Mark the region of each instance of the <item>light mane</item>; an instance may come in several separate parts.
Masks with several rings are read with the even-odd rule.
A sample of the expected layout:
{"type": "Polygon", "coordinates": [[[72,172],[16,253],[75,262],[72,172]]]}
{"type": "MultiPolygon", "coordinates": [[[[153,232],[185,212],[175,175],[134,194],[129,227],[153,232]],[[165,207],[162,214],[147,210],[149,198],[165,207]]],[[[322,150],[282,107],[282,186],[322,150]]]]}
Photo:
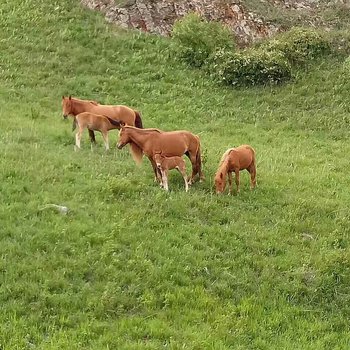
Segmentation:
{"type": "Polygon", "coordinates": [[[216,179],[220,176],[221,172],[223,175],[226,175],[226,171],[222,171],[225,169],[223,169],[225,164],[224,164],[227,160],[229,156],[229,155],[234,149],[235,148],[231,148],[227,150],[226,150],[222,157],[221,157],[217,171],[215,174],[215,179],[216,179]]]}
{"type": "Polygon", "coordinates": [[[151,133],[153,132],[162,133],[163,131],[159,129],[155,128],[149,128],[141,129],[133,126],[125,125],[124,128],[138,131],[143,133],[147,133],[147,132],[151,133]]]}
{"type": "Polygon", "coordinates": [[[232,150],[234,150],[234,148],[229,148],[231,149],[226,150],[222,157],[221,158],[219,165],[220,168],[225,161],[229,155],[232,150]]]}
{"type": "Polygon", "coordinates": [[[130,142],[130,150],[132,157],[137,164],[141,164],[143,156],[143,152],[141,148],[136,144],[134,142],[130,142]]]}
{"type": "MultiPolygon", "coordinates": [[[[88,103],[90,103],[94,105],[98,105],[100,104],[96,101],[92,100],[85,100],[74,97],[71,97],[71,100],[73,100],[77,102],[88,103]]],[[[69,97],[65,97],[68,98],[69,100],[69,97]]]]}

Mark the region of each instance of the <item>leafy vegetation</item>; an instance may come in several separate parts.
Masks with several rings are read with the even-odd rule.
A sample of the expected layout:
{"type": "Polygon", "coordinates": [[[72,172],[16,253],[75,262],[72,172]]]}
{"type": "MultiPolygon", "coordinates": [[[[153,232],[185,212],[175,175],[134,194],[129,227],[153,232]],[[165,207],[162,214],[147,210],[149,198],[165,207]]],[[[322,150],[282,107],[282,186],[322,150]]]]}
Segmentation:
{"type": "Polygon", "coordinates": [[[280,83],[289,80],[291,77],[291,66],[283,52],[275,50],[276,51],[271,51],[260,49],[250,49],[237,52],[219,51],[212,57],[212,62],[208,68],[208,70],[213,79],[228,85],[239,86],[249,86],[280,83]]]}
{"type": "Polygon", "coordinates": [[[190,65],[196,67],[200,67],[205,64],[210,55],[214,54],[217,50],[233,51],[234,45],[233,36],[229,29],[218,22],[209,22],[203,19],[197,13],[191,13],[174,23],[172,32],[172,36],[176,44],[175,50],[178,57],[190,65]]]}
{"type": "Polygon", "coordinates": [[[343,349],[349,348],[349,202],[348,154],[349,118],[348,94],[350,82],[341,60],[333,58],[300,75],[293,84],[245,89],[228,89],[218,86],[199,71],[188,69],[166,54],[171,46],[168,39],[122,31],[105,23],[103,18],[71,1],[14,0],[0,2],[0,128],[0,194],[0,283],[0,344],[3,349],[343,349]],[[195,184],[186,195],[182,179],[175,172],[170,178],[170,194],[165,193],[154,184],[151,168],[147,160],[137,169],[127,150],[106,153],[99,138],[99,146],[91,153],[87,134],[80,152],[73,152],[74,137],[70,124],[63,121],[60,108],[61,94],[70,94],[107,103],[127,104],[141,110],[145,127],[158,127],[166,130],[187,129],[201,135],[206,182],[195,184]],[[212,178],[222,153],[228,148],[247,142],[258,151],[258,189],[250,193],[247,174],[242,175],[242,187],[240,196],[214,195],[212,178]],[[66,205],[70,210],[68,216],[51,209],[39,210],[47,203],[66,205]]]}
{"type": "MultiPolygon", "coordinates": [[[[323,32],[307,28],[295,27],[288,31],[278,35],[271,39],[266,39],[249,49],[233,51],[232,39],[226,27],[220,23],[208,22],[201,19],[199,15],[190,13],[175,23],[173,31],[174,46],[173,50],[182,61],[194,67],[204,67],[206,72],[215,80],[231,86],[247,86],[275,84],[287,81],[292,78],[292,68],[296,69],[301,66],[305,67],[315,60],[328,55],[332,52],[337,55],[346,50],[346,45],[340,45],[338,40],[323,32]]],[[[344,42],[350,38],[343,38],[344,42]]]]}
{"type": "Polygon", "coordinates": [[[261,49],[274,52],[278,51],[282,52],[292,65],[304,65],[318,58],[325,56],[331,52],[331,46],[328,37],[322,32],[311,29],[294,27],[290,30],[277,36],[271,40],[267,40],[261,45],[261,49]]]}

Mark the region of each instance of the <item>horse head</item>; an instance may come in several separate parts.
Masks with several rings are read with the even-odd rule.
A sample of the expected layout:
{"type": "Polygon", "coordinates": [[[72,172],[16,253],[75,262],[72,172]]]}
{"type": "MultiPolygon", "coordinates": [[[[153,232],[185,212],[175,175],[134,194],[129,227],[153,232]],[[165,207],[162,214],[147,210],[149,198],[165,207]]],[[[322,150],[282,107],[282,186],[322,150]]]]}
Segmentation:
{"type": "Polygon", "coordinates": [[[68,115],[72,114],[72,97],[70,96],[68,97],[62,96],[62,110],[64,119],[65,119],[69,116],[68,115]]]}
{"type": "Polygon", "coordinates": [[[226,183],[226,177],[223,171],[219,171],[215,176],[214,182],[215,182],[216,193],[219,194],[223,192],[224,192],[226,183]]]}
{"type": "Polygon", "coordinates": [[[125,123],[120,121],[119,143],[118,141],[117,146],[118,149],[122,149],[125,145],[129,143],[131,140],[129,136],[126,128],[125,127],[125,123]]]}
{"type": "Polygon", "coordinates": [[[155,153],[153,157],[153,159],[156,163],[157,167],[160,168],[161,166],[162,158],[163,158],[160,152],[159,153],[155,153]]]}

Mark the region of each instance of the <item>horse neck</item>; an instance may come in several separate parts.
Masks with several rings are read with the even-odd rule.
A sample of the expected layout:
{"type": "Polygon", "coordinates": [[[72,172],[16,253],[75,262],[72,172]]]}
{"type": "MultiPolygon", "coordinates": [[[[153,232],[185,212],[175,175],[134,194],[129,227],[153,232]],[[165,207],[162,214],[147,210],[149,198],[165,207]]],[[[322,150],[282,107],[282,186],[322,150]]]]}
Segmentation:
{"type": "Polygon", "coordinates": [[[76,100],[72,100],[72,106],[71,111],[72,109],[72,114],[75,115],[79,114],[83,112],[90,112],[91,108],[89,108],[89,104],[83,101],[76,100]]]}
{"type": "Polygon", "coordinates": [[[143,132],[143,129],[128,129],[129,131],[129,136],[132,141],[133,142],[141,149],[143,149],[148,135],[143,132]]]}
{"type": "Polygon", "coordinates": [[[226,158],[222,163],[219,170],[223,175],[224,177],[224,181],[225,179],[229,169],[229,160],[227,156],[226,158]]]}

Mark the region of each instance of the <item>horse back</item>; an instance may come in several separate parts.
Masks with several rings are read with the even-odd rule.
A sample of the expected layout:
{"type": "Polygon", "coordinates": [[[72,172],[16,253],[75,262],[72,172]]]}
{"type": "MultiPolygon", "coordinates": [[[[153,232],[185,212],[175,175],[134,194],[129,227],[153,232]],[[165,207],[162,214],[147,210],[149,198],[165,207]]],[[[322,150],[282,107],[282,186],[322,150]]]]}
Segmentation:
{"type": "Polygon", "coordinates": [[[255,150],[249,145],[242,145],[238,147],[231,149],[229,153],[231,167],[239,167],[241,171],[242,170],[249,168],[252,164],[255,164],[255,150]]]}
{"type": "Polygon", "coordinates": [[[183,130],[181,131],[176,131],[164,132],[158,133],[159,145],[162,149],[167,150],[165,149],[170,149],[179,150],[176,153],[186,152],[190,150],[194,152],[197,152],[199,148],[199,137],[195,135],[188,131],[183,130]]]}
{"type": "Polygon", "coordinates": [[[96,105],[91,105],[91,112],[98,114],[107,116],[112,119],[117,121],[121,121],[128,125],[134,126],[135,124],[135,114],[134,110],[126,106],[122,105],[103,105],[100,104],[96,105]]]}

